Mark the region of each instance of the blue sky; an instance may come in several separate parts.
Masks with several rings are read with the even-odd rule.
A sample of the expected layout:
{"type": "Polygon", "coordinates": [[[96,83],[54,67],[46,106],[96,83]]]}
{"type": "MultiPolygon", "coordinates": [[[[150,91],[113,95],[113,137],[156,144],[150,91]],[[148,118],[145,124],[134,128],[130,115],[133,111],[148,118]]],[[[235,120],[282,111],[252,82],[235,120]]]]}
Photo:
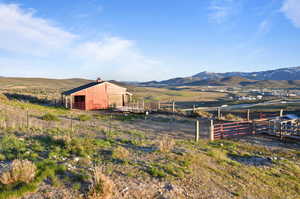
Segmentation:
{"type": "Polygon", "coordinates": [[[138,0],[76,0],[70,1],[53,0],[49,1],[27,0],[0,0],[0,76],[50,77],[57,78],[81,77],[94,79],[99,76],[105,79],[110,79],[134,81],[158,80],[181,76],[188,76],[203,71],[217,72],[234,71],[252,71],[273,69],[283,67],[300,66],[300,0],[163,0],[142,1],[138,0]]]}

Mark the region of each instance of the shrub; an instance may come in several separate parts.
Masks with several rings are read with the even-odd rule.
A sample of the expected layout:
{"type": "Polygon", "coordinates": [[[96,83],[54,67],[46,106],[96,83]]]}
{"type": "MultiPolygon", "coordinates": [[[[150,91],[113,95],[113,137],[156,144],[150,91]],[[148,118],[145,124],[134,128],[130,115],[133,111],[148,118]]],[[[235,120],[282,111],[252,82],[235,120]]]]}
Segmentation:
{"type": "Polygon", "coordinates": [[[152,167],[149,167],[148,171],[150,175],[154,176],[152,177],[157,177],[162,178],[166,177],[166,174],[163,170],[156,167],[150,166],[152,167]]]}
{"type": "Polygon", "coordinates": [[[59,121],[59,118],[57,116],[50,113],[48,113],[44,115],[40,118],[43,120],[48,121],[59,121]]]}
{"type": "Polygon", "coordinates": [[[0,176],[0,182],[5,185],[18,183],[23,182],[23,183],[27,183],[31,182],[34,178],[36,174],[36,167],[33,163],[28,160],[14,160],[9,167],[7,171],[2,172],[0,176]]]}
{"type": "Polygon", "coordinates": [[[171,138],[167,136],[164,136],[159,143],[159,150],[162,152],[166,153],[171,151],[174,147],[176,143],[175,143],[174,139],[171,138]]]}
{"type": "Polygon", "coordinates": [[[101,167],[97,167],[97,166],[93,168],[92,177],[93,175],[91,185],[89,189],[88,198],[93,199],[110,199],[112,196],[114,184],[113,183],[109,178],[102,173],[101,169],[101,167]]]}
{"type": "Polygon", "coordinates": [[[212,116],[212,114],[211,113],[200,110],[197,110],[193,113],[197,116],[198,116],[206,118],[211,118],[212,116]]]}
{"type": "Polygon", "coordinates": [[[0,93],[0,101],[8,101],[8,99],[4,94],[0,93]]]}
{"type": "Polygon", "coordinates": [[[78,120],[81,121],[88,121],[92,119],[92,117],[90,115],[82,114],[78,116],[78,120]]]}
{"type": "Polygon", "coordinates": [[[4,155],[0,153],[0,161],[2,161],[6,159],[5,155],[4,155]]]}
{"type": "Polygon", "coordinates": [[[228,113],[230,114],[225,115],[225,117],[223,119],[231,121],[238,121],[243,120],[243,119],[235,115],[228,113]]]}
{"type": "Polygon", "coordinates": [[[92,139],[88,138],[73,138],[69,143],[67,146],[67,148],[70,152],[71,153],[77,156],[83,157],[87,157],[87,156],[92,154],[95,149],[95,146],[92,139]]]}
{"type": "Polygon", "coordinates": [[[167,173],[176,177],[178,177],[183,178],[185,174],[184,171],[186,169],[177,166],[173,164],[169,163],[167,165],[166,163],[163,167],[166,173],[167,173]]]}
{"type": "Polygon", "coordinates": [[[25,143],[22,139],[18,139],[15,135],[5,135],[0,141],[0,151],[7,157],[5,158],[11,159],[15,159],[18,155],[22,154],[26,151],[26,147],[25,143]]]}
{"type": "Polygon", "coordinates": [[[125,148],[121,146],[119,146],[113,150],[112,153],[112,157],[116,159],[125,160],[129,157],[130,154],[128,150],[125,148]]]}

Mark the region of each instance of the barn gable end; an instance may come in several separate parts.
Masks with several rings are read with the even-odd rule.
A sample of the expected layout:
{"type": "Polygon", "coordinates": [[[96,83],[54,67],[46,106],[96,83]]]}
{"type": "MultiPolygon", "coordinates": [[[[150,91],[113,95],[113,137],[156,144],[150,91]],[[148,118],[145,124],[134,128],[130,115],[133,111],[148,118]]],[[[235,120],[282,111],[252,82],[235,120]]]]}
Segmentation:
{"type": "Polygon", "coordinates": [[[64,103],[66,108],[77,109],[88,110],[107,109],[111,107],[119,107],[124,105],[129,102],[130,98],[128,95],[127,89],[112,83],[98,80],[98,81],[87,84],[70,90],[62,93],[64,103]]]}

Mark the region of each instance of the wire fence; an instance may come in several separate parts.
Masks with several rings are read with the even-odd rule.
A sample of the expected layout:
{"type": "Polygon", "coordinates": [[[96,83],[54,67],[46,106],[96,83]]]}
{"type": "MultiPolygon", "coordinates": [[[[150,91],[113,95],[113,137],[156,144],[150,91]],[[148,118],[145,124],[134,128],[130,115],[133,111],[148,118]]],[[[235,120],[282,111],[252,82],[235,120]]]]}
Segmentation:
{"type": "MultiPolygon", "coordinates": [[[[23,110],[21,111],[17,109],[7,107],[0,111],[0,129],[20,130],[22,132],[34,133],[54,129],[61,131],[69,132],[73,134],[90,135],[96,135],[104,138],[110,134],[114,134],[119,135],[123,132],[132,132],[139,131],[155,139],[165,135],[171,136],[175,138],[193,139],[195,131],[194,122],[196,118],[189,118],[173,114],[149,114],[151,115],[139,114],[124,113],[105,111],[91,111],[87,112],[79,111],[81,112],[74,111],[67,114],[59,115],[49,120],[43,116],[47,113],[41,113],[30,110],[23,110]],[[81,116],[85,116],[89,119],[82,119],[81,116]]],[[[204,137],[208,135],[208,125],[204,122],[207,120],[202,120],[200,127],[201,137],[204,137]]]]}

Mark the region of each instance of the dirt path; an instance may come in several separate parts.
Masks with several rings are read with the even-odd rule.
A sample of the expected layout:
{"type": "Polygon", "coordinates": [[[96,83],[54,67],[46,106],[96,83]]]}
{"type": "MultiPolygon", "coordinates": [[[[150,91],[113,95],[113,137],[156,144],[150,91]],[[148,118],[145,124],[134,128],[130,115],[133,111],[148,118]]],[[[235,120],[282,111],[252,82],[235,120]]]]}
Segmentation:
{"type": "MultiPolygon", "coordinates": [[[[129,122],[118,122],[114,121],[115,128],[126,129],[134,129],[148,133],[148,136],[153,137],[161,136],[166,135],[172,136],[173,138],[186,139],[194,139],[195,129],[195,118],[190,118],[178,116],[171,116],[158,114],[156,115],[150,115],[147,119],[143,120],[142,119],[136,120],[129,122]]],[[[208,122],[204,120],[200,120],[200,134],[201,138],[208,138],[208,122]]]]}

